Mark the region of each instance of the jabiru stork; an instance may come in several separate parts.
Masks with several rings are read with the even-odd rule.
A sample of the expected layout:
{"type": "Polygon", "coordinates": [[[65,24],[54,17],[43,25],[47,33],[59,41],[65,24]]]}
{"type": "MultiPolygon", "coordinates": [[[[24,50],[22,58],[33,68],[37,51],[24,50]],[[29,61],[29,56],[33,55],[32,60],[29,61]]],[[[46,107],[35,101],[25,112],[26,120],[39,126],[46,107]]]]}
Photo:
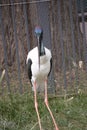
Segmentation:
{"type": "Polygon", "coordinates": [[[37,114],[40,130],[42,130],[40,115],[38,109],[37,93],[38,91],[40,92],[44,91],[45,95],[45,97],[44,101],[49,112],[52,118],[55,128],[55,130],[59,130],[57,124],[50,108],[48,102],[47,87],[47,80],[49,75],[52,68],[52,58],[51,51],[45,47],[44,46],[43,41],[42,43],[43,35],[43,31],[41,27],[40,26],[36,26],[35,29],[35,34],[38,42],[38,46],[37,46],[31,50],[29,52],[27,56],[27,62],[26,60],[27,64],[28,76],[30,81],[32,85],[32,89],[34,92],[34,97],[35,109],[37,114]]]}

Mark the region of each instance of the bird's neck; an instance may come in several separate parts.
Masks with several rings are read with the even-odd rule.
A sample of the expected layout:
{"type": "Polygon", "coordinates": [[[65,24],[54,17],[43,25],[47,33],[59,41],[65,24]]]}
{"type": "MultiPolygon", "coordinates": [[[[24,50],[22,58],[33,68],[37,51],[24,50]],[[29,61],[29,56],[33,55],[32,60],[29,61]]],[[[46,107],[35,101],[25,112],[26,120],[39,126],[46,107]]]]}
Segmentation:
{"type": "Polygon", "coordinates": [[[40,41],[39,54],[41,56],[45,55],[45,49],[42,41],[40,41]]]}

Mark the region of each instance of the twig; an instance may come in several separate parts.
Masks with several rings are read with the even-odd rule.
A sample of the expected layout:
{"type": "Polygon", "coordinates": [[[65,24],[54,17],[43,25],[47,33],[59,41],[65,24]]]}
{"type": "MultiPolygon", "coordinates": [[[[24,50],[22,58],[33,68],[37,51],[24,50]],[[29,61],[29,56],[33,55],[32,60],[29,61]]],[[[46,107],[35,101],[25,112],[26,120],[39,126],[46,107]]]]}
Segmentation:
{"type": "Polygon", "coordinates": [[[0,78],[0,85],[3,79],[5,74],[5,70],[4,69],[0,78]]]}
{"type": "MultiPolygon", "coordinates": [[[[32,130],[37,126],[38,122],[34,123],[36,124],[29,130],[32,130]]],[[[42,120],[46,115],[45,115],[40,119],[42,120]]]]}

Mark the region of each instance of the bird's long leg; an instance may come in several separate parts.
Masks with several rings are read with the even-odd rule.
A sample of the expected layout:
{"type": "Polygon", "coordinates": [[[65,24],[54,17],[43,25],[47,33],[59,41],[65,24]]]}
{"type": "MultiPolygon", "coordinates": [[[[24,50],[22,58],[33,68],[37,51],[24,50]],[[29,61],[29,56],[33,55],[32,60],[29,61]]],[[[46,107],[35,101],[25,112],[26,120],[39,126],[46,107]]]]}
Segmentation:
{"type": "Polygon", "coordinates": [[[38,119],[40,130],[42,130],[40,117],[39,115],[38,106],[37,97],[36,86],[36,82],[34,82],[34,99],[36,112],[37,113],[38,119]]]}
{"type": "Polygon", "coordinates": [[[48,110],[52,118],[55,128],[55,130],[59,130],[58,126],[57,125],[54,117],[48,103],[47,88],[47,78],[45,81],[45,103],[48,110]]]}

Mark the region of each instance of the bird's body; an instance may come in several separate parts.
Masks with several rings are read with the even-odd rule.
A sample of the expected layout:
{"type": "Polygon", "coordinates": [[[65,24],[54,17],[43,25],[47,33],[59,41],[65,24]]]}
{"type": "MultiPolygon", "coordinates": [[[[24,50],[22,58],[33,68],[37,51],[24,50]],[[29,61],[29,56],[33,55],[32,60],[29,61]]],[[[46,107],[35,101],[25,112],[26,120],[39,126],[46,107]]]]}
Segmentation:
{"type": "MultiPolygon", "coordinates": [[[[35,48],[31,50],[28,54],[27,59],[28,66],[28,75],[30,80],[32,84],[36,81],[37,83],[37,88],[36,88],[38,92],[44,91],[44,82],[45,78],[49,75],[52,65],[52,56],[50,50],[45,47],[44,50],[45,48],[45,54],[41,56],[40,57],[40,67],[39,69],[38,56],[38,47],[35,47],[35,48]],[[31,73],[29,73],[30,72],[31,70],[31,73]]],[[[32,90],[34,90],[33,87],[32,85],[32,90]]]]}
{"type": "Polygon", "coordinates": [[[35,28],[35,32],[38,42],[38,46],[34,48],[30,51],[29,52],[27,56],[27,62],[26,60],[27,64],[28,74],[30,81],[32,85],[32,88],[34,92],[34,97],[35,107],[38,118],[38,119],[40,130],[42,130],[41,122],[39,113],[38,108],[37,93],[37,91],[42,92],[40,91],[44,91],[45,95],[45,97],[44,101],[49,112],[52,118],[55,128],[55,130],[59,130],[56,123],[55,119],[51,111],[48,103],[47,88],[47,80],[48,76],[50,73],[52,66],[52,58],[51,51],[45,47],[44,46],[42,40],[43,36],[43,32],[41,28],[39,26],[35,28]]]}

